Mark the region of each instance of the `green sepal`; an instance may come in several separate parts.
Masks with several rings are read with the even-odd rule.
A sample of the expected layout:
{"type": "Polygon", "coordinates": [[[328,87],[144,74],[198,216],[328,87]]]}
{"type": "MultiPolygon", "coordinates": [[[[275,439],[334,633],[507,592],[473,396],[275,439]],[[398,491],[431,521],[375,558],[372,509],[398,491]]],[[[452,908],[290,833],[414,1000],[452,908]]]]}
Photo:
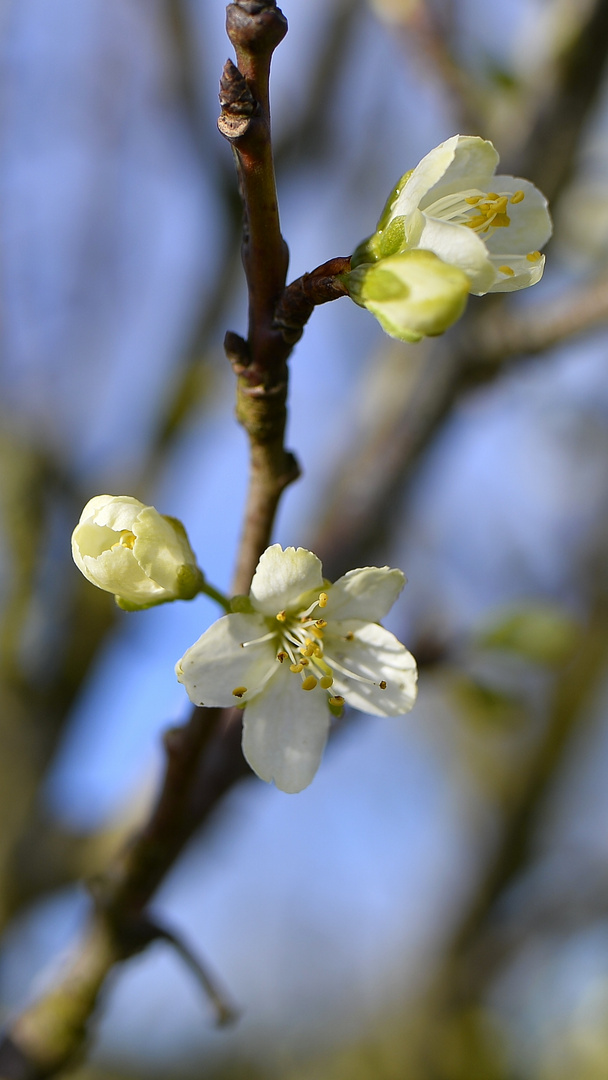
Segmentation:
{"type": "Polygon", "coordinates": [[[177,571],[177,599],[190,600],[197,596],[204,587],[205,581],[203,573],[196,565],[188,564],[182,564],[177,571]]]}
{"type": "Polygon", "coordinates": [[[142,611],[157,606],[162,603],[167,602],[166,599],[162,599],[142,604],[137,604],[115,594],[114,598],[115,602],[120,609],[126,612],[131,612],[142,611]]]}
{"type": "Polygon", "coordinates": [[[402,176],[393,189],[388,198],[377,224],[376,231],[378,232],[384,230],[391,219],[393,208],[399,196],[405,187],[414,170],[410,170],[402,176]]]}

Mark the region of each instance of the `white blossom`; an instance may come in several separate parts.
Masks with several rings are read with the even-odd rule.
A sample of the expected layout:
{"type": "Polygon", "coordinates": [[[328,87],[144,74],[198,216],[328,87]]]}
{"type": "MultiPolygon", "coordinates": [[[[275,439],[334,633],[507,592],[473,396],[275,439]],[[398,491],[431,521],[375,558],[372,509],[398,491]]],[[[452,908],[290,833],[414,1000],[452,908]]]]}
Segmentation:
{"type": "Polygon", "coordinates": [[[552,226],[545,196],[528,180],[494,174],[500,158],[492,143],[478,137],[456,135],[430,151],[414,169],[402,177],[389,199],[374,235],[360,246],[353,257],[353,267],[407,251],[426,250],[465,272],[470,282],[470,290],[475,294],[518,290],[534,284],[542,277],[545,259],[540,250],[551,236],[552,226]]]}
{"type": "Polygon", "coordinates": [[[416,663],[404,646],[378,622],[390,609],[406,582],[400,569],[368,567],[351,571],[332,585],[323,579],[321,562],[310,550],[270,546],[259,559],[249,595],[233,613],[223,616],[209,628],[176,665],[177,676],[195,705],[226,707],[237,704],[244,707],[243,752],[253,771],[285,792],[297,792],[308,786],[317,771],[328,735],[331,716],[345,703],[366,712],[384,716],[400,715],[412,709],[416,694],[416,663]]]}
{"type": "Polygon", "coordinates": [[[79,522],[72,535],[72,552],[75,563],[87,579],[99,588],[114,594],[119,605],[128,609],[138,609],[177,599],[190,599],[200,591],[203,579],[183,526],[177,519],[161,515],[153,506],[147,506],[133,497],[101,495],[91,499],[84,508],[79,522]]]}

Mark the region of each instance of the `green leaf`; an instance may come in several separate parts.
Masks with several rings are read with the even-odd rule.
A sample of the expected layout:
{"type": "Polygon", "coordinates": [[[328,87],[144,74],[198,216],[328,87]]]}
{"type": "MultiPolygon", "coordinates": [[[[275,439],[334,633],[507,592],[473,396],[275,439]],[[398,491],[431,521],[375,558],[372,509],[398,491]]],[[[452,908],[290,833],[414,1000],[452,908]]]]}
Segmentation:
{"type": "Polygon", "coordinates": [[[572,653],[578,641],[580,628],[574,620],[560,608],[554,605],[540,603],[512,610],[503,615],[486,630],[477,637],[476,644],[484,649],[496,649],[518,654],[536,663],[550,666],[564,662],[572,653]]]}

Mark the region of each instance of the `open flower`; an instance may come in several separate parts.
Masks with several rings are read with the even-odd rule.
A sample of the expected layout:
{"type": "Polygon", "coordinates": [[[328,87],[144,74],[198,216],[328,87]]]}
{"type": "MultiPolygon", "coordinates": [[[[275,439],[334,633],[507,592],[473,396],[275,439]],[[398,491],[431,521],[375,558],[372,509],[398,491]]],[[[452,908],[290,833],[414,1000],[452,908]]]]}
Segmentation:
{"type": "Polygon", "coordinates": [[[191,599],[201,590],[203,579],[183,526],[177,519],[159,514],[157,510],[130,496],[99,495],[91,499],[84,508],[79,522],[72,535],[72,552],[75,563],[87,579],[96,586],[115,595],[117,603],[128,610],[140,609],[175,599],[191,599]]]}
{"type": "Polygon", "coordinates": [[[175,666],[177,675],[194,704],[223,707],[236,704],[244,705],[243,752],[253,771],[285,792],[298,792],[309,784],[317,771],[328,735],[331,712],[339,711],[344,702],[363,711],[385,716],[402,714],[412,709],[416,694],[416,663],[404,646],[377,622],[389,611],[406,581],[400,569],[367,567],[349,572],[332,585],[323,579],[321,561],[310,551],[275,545],[266,550],[259,561],[250,590],[239,611],[223,616],[206,631],[175,666]]]}
{"type": "Polygon", "coordinates": [[[500,158],[492,143],[477,137],[456,135],[429,152],[413,170],[402,177],[390,197],[373,236],[357,248],[352,261],[353,267],[402,252],[421,249],[432,252],[441,259],[465,272],[470,282],[470,291],[479,296],[489,292],[511,291],[534,285],[542,276],[545,261],[539,250],[551,236],[552,226],[545,197],[531,182],[495,173],[500,158]]]}

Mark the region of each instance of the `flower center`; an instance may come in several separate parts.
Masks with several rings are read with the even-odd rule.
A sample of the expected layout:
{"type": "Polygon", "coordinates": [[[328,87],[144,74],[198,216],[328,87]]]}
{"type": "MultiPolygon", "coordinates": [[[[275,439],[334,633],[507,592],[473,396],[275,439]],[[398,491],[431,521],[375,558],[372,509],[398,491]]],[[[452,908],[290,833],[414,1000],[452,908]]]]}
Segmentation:
{"type": "MultiPolygon", "coordinates": [[[[282,663],[290,659],[289,669],[291,673],[300,676],[302,689],[309,692],[315,690],[317,686],[328,693],[329,704],[338,707],[344,705],[344,698],[331,692],[335,672],[349,679],[386,689],[386,682],[382,680],[377,682],[349,669],[325,651],[324,635],[327,624],[326,620],[318,617],[319,612],[314,609],[326,607],[328,594],[323,593],[304,611],[290,616],[283,610],[275,616],[281,626],[277,659],[282,663]]],[[[354,641],[354,634],[350,633],[346,635],[346,641],[354,641]]]]}
{"type": "Polygon", "coordinates": [[[428,216],[463,225],[479,233],[490,234],[495,228],[508,227],[511,222],[507,209],[509,204],[515,205],[523,201],[525,193],[520,190],[513,193],[507,192],[484,192],[478,189],[469,189],[454,193],[437,200],[426,208],[425,212],[428,216]]]}
{"type": "Polygon", "coordinates": [[[123,546],[132,550],[134,546],[136,538],[134,533],[129,530],[122,530],[119,535],[119,540],[111,546],[111,550],[123,546]]]}

